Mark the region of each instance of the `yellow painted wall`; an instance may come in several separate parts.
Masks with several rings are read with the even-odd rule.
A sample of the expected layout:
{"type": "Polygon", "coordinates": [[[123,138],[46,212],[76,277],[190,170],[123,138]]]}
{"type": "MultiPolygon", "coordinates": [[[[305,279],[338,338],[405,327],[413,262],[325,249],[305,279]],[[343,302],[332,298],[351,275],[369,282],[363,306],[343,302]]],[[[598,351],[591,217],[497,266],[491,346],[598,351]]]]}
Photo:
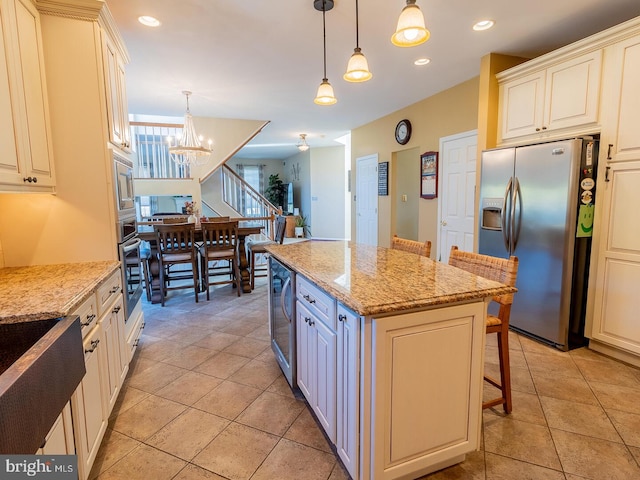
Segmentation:
{"type": "MultiPolygon", "coordinates": [[[[476,129],[478,120],[478,104],[479,78],[476,77],[356,129],[352,130],[352,157],[351,162],[352,176],[356,176],[356,158],[377,153],[379,162],[389,161],[393,162],[398,151],[416,149],[420,153],[438,150],[440,137],[476,129]],[[409,119],[412,125],[412,135],[410,141],[403,146],[396,143],[394,134],[397,122],[404,118],[409,119]]],[[[437,251],[436,239],[437,235],[437,200],[420,199],[418,211],[418,237],[419,241],[432,240],[432,250],[437,251]]],[[[389,246],[395,220],[392,213],[392,196],[378,196],[378,245],[389,246]]],[[[356,218],[354,195],[352,191],[351,202],[352,218],[356,218]]],[[[394,183],[393,168],[389,168],[389,182],[390,186],[394,183]]],[[[354,221],[352,222],[351,238],[357,240],[354,221]]],[[[354,178],[351,185],[358,185],[354,178]]],[[[415,161],[419,164],[419,154],[415,161]]]]}

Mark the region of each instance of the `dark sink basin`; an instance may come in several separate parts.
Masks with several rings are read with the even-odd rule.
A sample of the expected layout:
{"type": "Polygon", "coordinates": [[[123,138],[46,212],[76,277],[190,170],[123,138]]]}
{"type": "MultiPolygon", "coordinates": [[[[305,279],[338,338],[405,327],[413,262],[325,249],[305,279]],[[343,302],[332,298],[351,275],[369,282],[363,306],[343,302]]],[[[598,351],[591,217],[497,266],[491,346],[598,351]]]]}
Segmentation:
{"type": "Polygon", "coordinates": [[[41,447],[45,437],[63,408],[68,401],[85,374],[84,357],[79,317],[64,317],[56,319],[0,325],[0,454],[32,454],[41,447]]]}

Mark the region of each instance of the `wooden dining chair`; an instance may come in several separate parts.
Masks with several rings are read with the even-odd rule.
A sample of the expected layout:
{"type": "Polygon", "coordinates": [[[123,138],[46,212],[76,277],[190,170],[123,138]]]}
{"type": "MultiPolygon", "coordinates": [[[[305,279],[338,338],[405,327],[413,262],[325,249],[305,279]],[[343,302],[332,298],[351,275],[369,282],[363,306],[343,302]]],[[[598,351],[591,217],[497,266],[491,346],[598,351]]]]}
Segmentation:
{"type": "Polygon", "coordinates": [[[201,222],[202,236],[202,244],[199,248],[201,263],[201,267],[203,287],[206,291],[206,299],[210,300],[210,285],[235,284],[237,291],[237,295],[241,296],[241,278],[239,269],[238,250],[238,221],[219,222],[201,222]],[[211,265],[212,261],[215,264],[221,261],[228,261],[232,271],[227,270],[223,272],[211,265]],[[211,276],[218,277],[221,273],[230,274],[229,279],[225,280],[219,279],[211,283],[211,276]]]}
{"type": "Polygon", "coordinates": [[[162,219],[162,223],[165,224],[176,224],[187,223],[188,219],[187,217],[167,217],[162,219]]]}
{"type": "Polygon", "coordinates": [[[428,240],[424,242],[420,242],[408,239],[401,238],[394,234],[391,245],[392,249],[400,250],[421,255],[426,257],[430,257],[431,246],[431,242],[428,240]]]}
{"type": "Polygon", "coordinates": [[[164,307],[167,290],[190,288],[191,287],[178,281],[193,278],[193,285],[196,303],[198,300],[199,278],[198,272],[197,253],[194,240],[195,224],[170,224],[154,225],[158,252],[161,302],[164,307]],[[183,270],[177,270],[170,273],[169,267],[177,265],[190,265],[191,269],[190,274],[183,270]],[[175,281],[172,287],[168,284],[171,280],[175,281]]]}
{"type": "Polygon", "coordinates": [[[268,268],[265,262],[264,266],[260,265],[257,260],[260,255],[266,254],[266,247],[271,244],[282,244],[285,236],[286,222],[286,217],[282,215],[278,215],[275,219],[274,226],[274,240],[253,241],[247,244],[248,258],[248,264],[250,271],[250,283],[252,291],[255,287],[255,277],[266,277],[268,268]]]}
{"type": "MultiPolygon", "coordinates": [[[[486,329],[487,334],[496,333],[497,337],[500,369],[500,382],[486,375],[484,377],[485,381],[501,390],[501,397],[483,402],[483,409],[502,404],[505,412],[509,414],[512,410],[512,404],[508,340],[510,311],[513,301],[514,293],[492,297],[492,301],[499,303],[499,310],[497,316],[487,314],[486,329]]],[[[515,288],[518,266],[518,259],[515,255],[507,259],[500,258],[469,252],[460,251],[455,245],[450,249],[449,264],[479,276],[511,286],[515,288]]]]}

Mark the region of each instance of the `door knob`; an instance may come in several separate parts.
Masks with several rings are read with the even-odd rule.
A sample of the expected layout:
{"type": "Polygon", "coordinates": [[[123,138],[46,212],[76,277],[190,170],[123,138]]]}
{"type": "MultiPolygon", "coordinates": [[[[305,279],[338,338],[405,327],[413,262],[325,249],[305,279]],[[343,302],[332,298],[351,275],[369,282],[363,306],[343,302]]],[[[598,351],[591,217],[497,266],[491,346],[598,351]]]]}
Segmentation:
{"type": "Polygon", "coordinates": [[[441,225],[443,226],[447,226],[447,222],[443,220],[442,222],[441,220],[441,225]]]}

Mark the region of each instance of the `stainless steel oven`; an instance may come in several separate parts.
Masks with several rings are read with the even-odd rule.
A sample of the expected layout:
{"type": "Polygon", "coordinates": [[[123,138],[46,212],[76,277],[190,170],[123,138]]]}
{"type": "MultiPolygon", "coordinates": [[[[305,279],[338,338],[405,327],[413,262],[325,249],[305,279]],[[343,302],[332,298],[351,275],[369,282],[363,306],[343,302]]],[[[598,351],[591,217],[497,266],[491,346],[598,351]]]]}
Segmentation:
{"type": "Polygon", "coordinates": [[[269,324],[272,350],[274,351],[276,359],[291,387],[297,387],[296,362],[296,355],[295,300],[295,273],[273,258],[269,256],[269,324]]]}
{"type": "Polygon", "coordinates": [[[114,180],[116,205],[118,213],[118,217],[124,217],[135,216],[135,198],[133,182],[133,162],[129,159],[112,150],[114,165],[114,180]]]}
{"type": "Polygon", "coordinates": [[[140,250],[142,242],[135,234],[124,241],[118,244],[119,257],[121,264],[125,314],[125,323],[129,318],[131,313],[142,296],[143,286],[143,271],[141,263],[140,250]]]}

